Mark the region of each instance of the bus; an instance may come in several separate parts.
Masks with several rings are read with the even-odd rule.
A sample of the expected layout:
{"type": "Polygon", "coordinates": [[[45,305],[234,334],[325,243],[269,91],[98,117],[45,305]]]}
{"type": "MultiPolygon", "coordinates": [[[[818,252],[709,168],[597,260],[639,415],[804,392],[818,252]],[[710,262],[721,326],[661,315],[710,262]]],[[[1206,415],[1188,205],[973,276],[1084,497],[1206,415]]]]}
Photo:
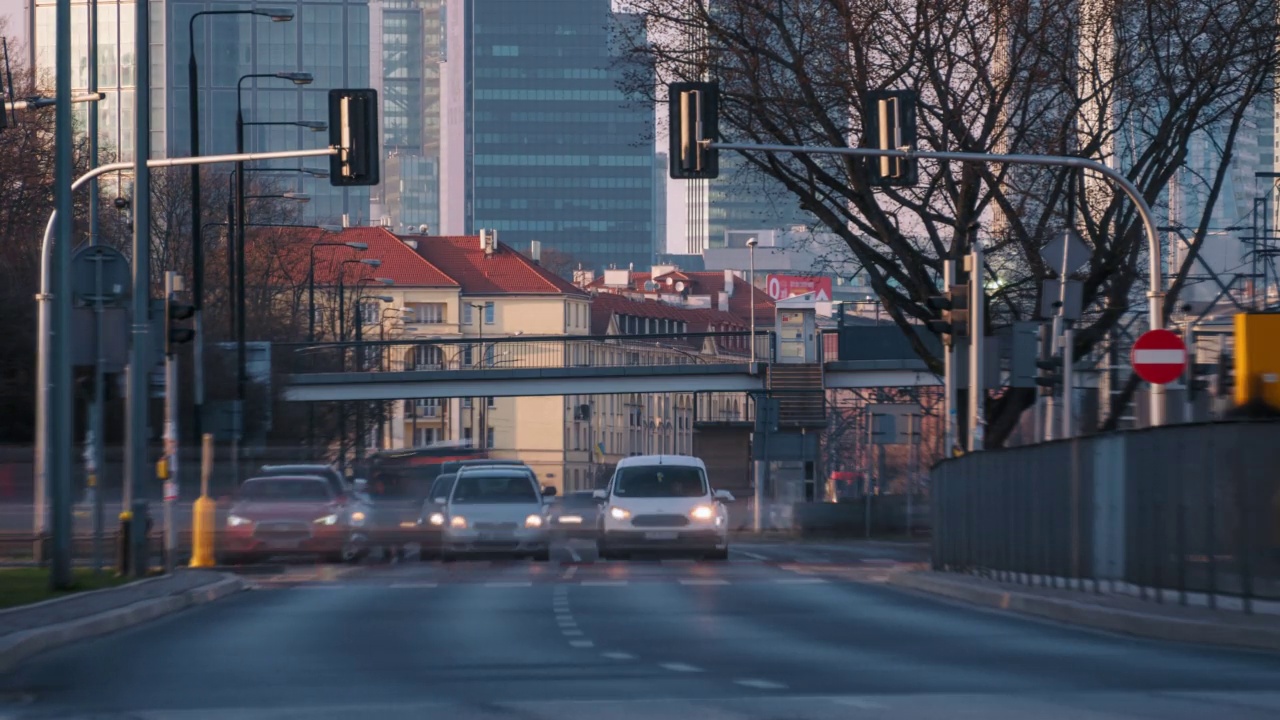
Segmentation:
{"type": "Polygon", "coordinates": [[[372,484],[378,482],[421,488],[424,493],[440,473],[442,464],[452,461],[487,459],[488,453],[465,442],[443,441],[425,447],[378,451],[367,458],[364,476],[372,484]]]}

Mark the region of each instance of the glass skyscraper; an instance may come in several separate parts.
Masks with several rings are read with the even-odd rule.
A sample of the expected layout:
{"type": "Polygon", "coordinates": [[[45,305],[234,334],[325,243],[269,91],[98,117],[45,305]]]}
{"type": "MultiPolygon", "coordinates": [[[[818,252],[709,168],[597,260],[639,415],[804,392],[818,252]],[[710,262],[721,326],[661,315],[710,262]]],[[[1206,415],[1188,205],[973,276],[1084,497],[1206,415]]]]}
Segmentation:
{"type": "Polygon", "coordinates": [[[589,267],[649,263],[655,237],[654,196],[653,107],[625,97],[617,87],[622,74],[614,62],[611,26],[617,22],[637,22],[633,16],[613,14],[609,0],[447,0],[446,61],[442,79],[441,213],[443,234],[473,233],[482,228],[498,230],[500,240],[524,250],[536,239],[546,248],[562,251],[589,267]]]}
{"type": "MultiPolygon", "coordinates": [[[[236,83],[243,74],[297,71],[312,73],[316,82],[303,88],[275,78],[246,80],[242,97],[246,123],[327,122],[327,90],[342,87],[369,87],[369,12],[367,0],[244,3],[151,1],[152,116],[152,156],[189,156],[190,150],[188,59],[190,51],[188,28],[192,14],[203,10],[246,9],[259,6],[292,10],[296,16],[289,22],[275,23],[264,17],[247,15],[215,15],[198,18],[195,24],[196,55],[199,70],[201,154],[232,153],[235,148],[236,83]]],[[[133,158],[134,94],[134,4],[98,0],[99,89],[107,96],[98,105],[100,142],[104,158],[133,158]]],[[[279,176],[276,184],[311,196],[303,215],[311,222],[337,222],[346,214],[354,222],[368,222],[369,188],[332,188],[327,181],[288,171],[279,176]]],[[[249,151],[315,148],[327,145],[329,134],[287,125],[247,126],[245,148],[249,151]]],[[[32,22],[32,53],[37,69],[53,73],[54,0],[36,0],[32,22]]],[[[73,8],[73,86],[77,92],[88,88],[88,5],[81,0],[73,8]]],[[[258,163],[251,167],[325,167],[328,163],[312,159],[258,163]]],[[[83,118],[89,105],[76,105],[83,118]]]]}

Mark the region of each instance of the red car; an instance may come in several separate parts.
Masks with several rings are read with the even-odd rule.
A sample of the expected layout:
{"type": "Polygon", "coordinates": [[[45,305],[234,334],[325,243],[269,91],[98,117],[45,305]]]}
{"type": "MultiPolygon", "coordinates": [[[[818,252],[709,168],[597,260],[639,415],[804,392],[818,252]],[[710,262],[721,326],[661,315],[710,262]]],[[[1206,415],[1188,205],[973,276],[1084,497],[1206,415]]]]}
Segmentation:
{"type": "Polygon", "coordinates": [[[336,493],[327,480],[321,477],[300,475],[251,478],[243,483],[227,516],[222,545],[224,561],[231,563],[251,561],[277,555],[320,555],[328,562],[343,562],[357,559],[368,549],[363,530],[368,513],[367,508],[353,497],[336,493]]]}

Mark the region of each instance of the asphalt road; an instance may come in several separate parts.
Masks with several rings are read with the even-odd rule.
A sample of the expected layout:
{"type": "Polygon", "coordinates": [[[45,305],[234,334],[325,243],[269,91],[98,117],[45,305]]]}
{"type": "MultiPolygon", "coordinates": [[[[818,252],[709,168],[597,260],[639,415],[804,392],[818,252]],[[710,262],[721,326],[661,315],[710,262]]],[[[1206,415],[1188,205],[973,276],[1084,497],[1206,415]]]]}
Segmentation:
{"type": "Polygon", "coordinates": [[[1083,631],[954,605],[893,590],[879,583],[919,548],[875,544],[742,544],[727,563],[680,561],[593,562],[586,549],[561,550],[553,563],[503,562],[405,563],[348,567],[300,565],[271,576],[252,576],[257,589],[158,622],[39,657],[0,682],[0,718],[398,718],[476,718],[509,720],[670,718],[759,719],[1002,719],[1222,718],[1280,718],[1280,657],[1165,644],[1083,631]]]}

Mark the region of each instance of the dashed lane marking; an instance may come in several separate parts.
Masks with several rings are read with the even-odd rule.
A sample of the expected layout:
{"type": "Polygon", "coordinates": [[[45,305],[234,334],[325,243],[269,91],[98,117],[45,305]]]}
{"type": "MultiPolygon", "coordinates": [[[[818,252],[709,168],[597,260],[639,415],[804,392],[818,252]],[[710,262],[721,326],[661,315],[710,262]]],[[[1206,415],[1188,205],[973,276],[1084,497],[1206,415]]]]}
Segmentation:
{"type": "Polygon", "coordinates": [[[623,652],[602,652],[602,657],[613,660],[622,661],[636,659],[636,656],[632,654],[623,652]]]}
{"type": "Polygon", "coordinates": [[[761,679],[739,679],[734,681],[736,685],[763,690],[778,690],[785,689],[788,687],[783,684],[761,679]]]}
{"type": "Polygon", "coordinates": [[[768,561],[768,557],[755,553],[738,549],[734,549],[732,552],[739,554],[758,561],[764,562],[768,561]]]}
{"type": "Polygon", "coordinates": [[[715,586],[728,585],[729,581],[724,579],[714,578],[683,578],[678,580],[679,584],[691,586],[715,586]]]}
{"type": "Polygon", "coordinates": [[[594,647],[594,643],[589,640],[569,640],[569,645],[576,648],[589,648],[594,647]]]}
{"type": "Polygon", "coordinates": [[[660,663],[659,666],[663,668],[674,672],[693,673],[703,672],[703,670],[695,666],[683,663],[674,662],[672,663],[660,663]]]}
{"type": "Polygon", "coordinates": [[[839,697],[830,699],[833,703],[861,709],[869,710],[886,709],[885,705],[861,698],[853,697],[839,697]]]}

